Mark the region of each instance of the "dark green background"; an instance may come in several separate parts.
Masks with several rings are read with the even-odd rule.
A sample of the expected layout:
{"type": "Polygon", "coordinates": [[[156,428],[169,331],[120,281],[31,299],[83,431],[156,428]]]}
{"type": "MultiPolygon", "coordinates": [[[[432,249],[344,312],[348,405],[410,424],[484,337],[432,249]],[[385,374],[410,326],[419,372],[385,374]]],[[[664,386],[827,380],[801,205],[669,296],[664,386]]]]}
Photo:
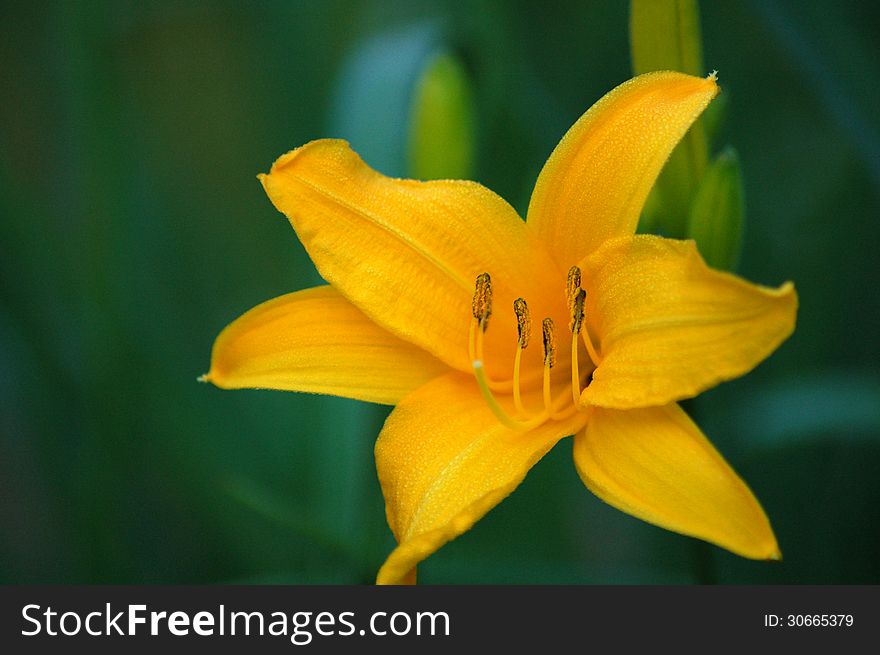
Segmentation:
{"type": "MultiPolygon", "coordinates": [[[[458,50],[473,79],[478,117],[477,178],[523,210],[538,169],[566,128],[601,95],[629,76],[626,2],[557,2],[540,9],[532,2],[174,2],[2,3],[0,23],[0,581],[84,583],[230,582],[369,583],[392,546],[371,450],[386,410],[340,399],[275,392],[225,392],[195,382],[207,370],[212,339],[228,322],[260,301],[317,283],[317,275],[285,219],[272,208],[255,178],[281,153],[317,137],[345,136],[374,167],[401,175],[406,99],[420,61],[439,44],[458,50]]],[[[717,71],[728,104],[721,141],[738,147],[744,172],[748,213],[741,274],[766,285],[794,279],[801,301],[796,334],[752,374],[705,394],[690,407],[709,436],[758,494],[775,527],[786,561],[758,564],[637,521],[604,505],[586,491],[571,465],[570,441],[561,442],[516,492],[470,531],[429,559],[419,570],[425,583],[880,583],[880,404],[878,266],[880,167],[879,17],[868,2],[703,2],[704,61],[717,71]]]]}

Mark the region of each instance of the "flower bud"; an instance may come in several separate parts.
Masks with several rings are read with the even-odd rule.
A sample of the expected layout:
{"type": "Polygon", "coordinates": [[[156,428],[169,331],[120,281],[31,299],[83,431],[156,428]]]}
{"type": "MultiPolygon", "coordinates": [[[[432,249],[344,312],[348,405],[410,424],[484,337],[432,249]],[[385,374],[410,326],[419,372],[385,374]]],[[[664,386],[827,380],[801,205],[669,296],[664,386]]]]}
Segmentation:
{"type": "MultiPolygon", "coordinates": [[[[703,63],[699,10],[697,0],[630,0],[630,42],[633,71],[637,74],[662,70],[673,70],[697,76],[707,75],[703,63]]],[[[691,128],[670,156],[651,193],[642,214],[638,231],[659,233],[669,237],[680,238],[685,236],[689,208],[696,190],[705,172],[709,157],[707,141],[701,118],[691,128]]]]}
{"type": "Polygon", "coordinates": [[[699,251],[710,266],[723,270],[734,270],[740,254],[744,216],[744,200],[739,162],[736,152],[732,147],[728,147],[710,164],[690,208],[688,236],[696,241],[699,251]]]}
{"type": "Polygon", "coordinates": [[[474,160],[474,114],[471,88],[466,71],[457,57],[447,51],[441,51],[429,57],[417,81],[411,105],[408,141],[408,174],[419,179],[471,179],[474,160]]]}

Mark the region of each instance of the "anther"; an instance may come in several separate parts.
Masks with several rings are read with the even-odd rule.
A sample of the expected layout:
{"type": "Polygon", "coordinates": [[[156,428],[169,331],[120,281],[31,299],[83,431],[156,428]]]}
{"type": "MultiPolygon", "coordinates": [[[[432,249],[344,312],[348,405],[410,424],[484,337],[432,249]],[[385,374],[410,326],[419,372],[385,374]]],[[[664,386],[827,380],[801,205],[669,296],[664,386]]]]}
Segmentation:
{"type": "Polygon", "coordinates": [[[581,269],[577,266],[572,266],[568,271],[566,287],[566,296],[570,310],[573,308],[573,304],[579,291],[581,288],[581,269]]]}
{"type": "Polygon", "coordinates": [[[531,332],[531,328],[530,315],[526,301],[522,298],[517,298],[514,302],[513,306],[517,322],[518,344],[520,348],[526,348],[530,340],[531,332]]]}
{"type": "Polygon", "coordinates": [[[569,328],[574,335],[578,335],[581,331],[584,317],[584,304],[586,293],[583,289],[578,289],[572,303],[570,324],[569,322],[569,328]]]}
{"type": "Polygon", "coordinates": [[[474,297],[473,295],[472,308],[473,316],[479,323],[480,328],[485,332],[492,309],[492,296],[491,279],[489,274],[485,272],[479,275],[476,279],[474,297]]]}
{"type": "Polygon", "coordinates": [[[544,362],[546,367],[551,368],[556,364],[556,346],[554,334],[554,324],[551,318],[544,318],[542,323],[543,333],[544,362]]]}

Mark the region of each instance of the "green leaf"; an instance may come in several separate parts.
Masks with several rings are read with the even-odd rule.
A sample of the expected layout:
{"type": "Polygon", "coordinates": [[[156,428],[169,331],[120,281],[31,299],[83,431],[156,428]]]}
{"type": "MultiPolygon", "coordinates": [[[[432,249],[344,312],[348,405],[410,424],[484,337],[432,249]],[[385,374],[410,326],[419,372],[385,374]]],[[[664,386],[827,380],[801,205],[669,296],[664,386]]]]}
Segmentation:
{"type": "Polygon", "coordinates": [[[411,111],[408,150],[408,166],[410,176],[421,179],[468,179],[472,177],[474,158],[474,121],[473,96],[467,73],[458,58],[448,52],[440,51],[431,57],[420,76],[414,94],[411,111]]]}
{"type": "Polygon", "coordinates": [[[708,169],[697,191],[690,209],[688,228],[688,236],[696,241],[699,251],[710,266],[722,270],[734,270],[740,255],[744,217],[744,199],[739,162],[736,152],[732,147],[728,147],[719,155],[708,169]]]}
{"type": "MultiPolygon", "coordinates": [[[[659,70],[674,70],[694,75],[705,75],[702,59],[702,47],[697,0],[632,0],[630,6],[630,40],[633,69],[636,74],[659,70]]],[[[655,186],[655,207],[661,220],[654,226],[654,230],[672,237],[684,237],[691,199],[706,169],[708,158],[707,141],[702,121],[697,121],[671,155],[655,186]]],[[[648,223],[655,222],[649,218],[648,223]]]]}

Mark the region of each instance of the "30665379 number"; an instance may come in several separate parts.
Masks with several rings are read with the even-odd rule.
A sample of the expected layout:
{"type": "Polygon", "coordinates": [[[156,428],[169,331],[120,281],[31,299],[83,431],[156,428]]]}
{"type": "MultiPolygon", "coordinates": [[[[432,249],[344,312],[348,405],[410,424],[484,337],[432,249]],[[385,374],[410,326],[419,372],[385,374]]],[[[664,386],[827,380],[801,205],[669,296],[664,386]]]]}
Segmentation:
{"type": "Polygon", "coordinates": [[[764,614],[764,627],[852,627],[854,624],[854,617],[850,614],[764,614]]]}

